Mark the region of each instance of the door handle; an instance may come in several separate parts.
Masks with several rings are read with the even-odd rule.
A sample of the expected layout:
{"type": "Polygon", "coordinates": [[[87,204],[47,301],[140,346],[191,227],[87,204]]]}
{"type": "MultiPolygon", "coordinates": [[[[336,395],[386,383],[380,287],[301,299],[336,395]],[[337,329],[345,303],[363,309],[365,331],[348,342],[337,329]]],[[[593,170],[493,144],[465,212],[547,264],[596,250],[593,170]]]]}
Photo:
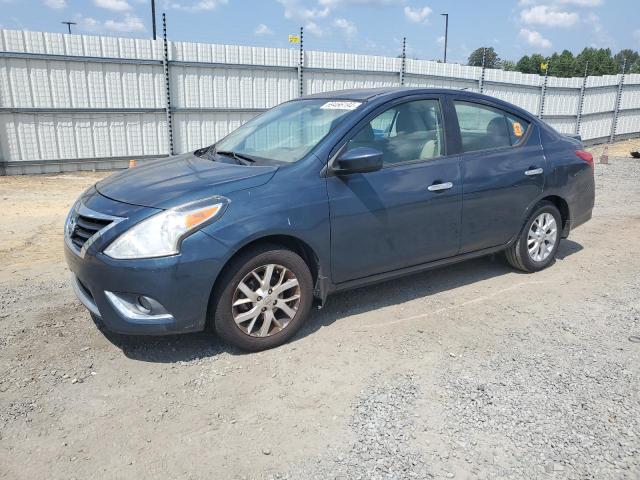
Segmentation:
{"type": "Polygon", "coordinates": [[[442,183],[439,183],[428,186],[428,190],[433,192],[436,191],[441,191],[449,189],[453,187],[453,183],[451,182],[446,182],[442,183]]]}
{"type": "Polygon", "coordinates": [[[533,169],[530,169],[524,172],[526,176],[533,176],[542,174],[544,172],[543,168],[537,168],[533,169]]]}

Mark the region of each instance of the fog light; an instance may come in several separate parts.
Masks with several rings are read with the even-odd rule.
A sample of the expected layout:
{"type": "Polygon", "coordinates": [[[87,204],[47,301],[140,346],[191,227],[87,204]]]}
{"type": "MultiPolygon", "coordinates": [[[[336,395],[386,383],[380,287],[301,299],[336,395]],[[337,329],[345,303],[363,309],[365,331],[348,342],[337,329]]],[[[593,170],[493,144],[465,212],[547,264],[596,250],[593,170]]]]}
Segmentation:
{"type": "Polygon", "coordinates": [[[119,314],[129,320],[136,321],[173,321],[173,316],[156,300],[151,297],[143,295],[105,291],[105,295],[111,304],[119,314]]]}
{"type": "Polygon", "coordinates": [[[153,308],[149,298],[145,296],[138,296],[137,301],[138,302],[137,306],[138,308],[142,313],[149,314],[151,313],[153,308]]]}

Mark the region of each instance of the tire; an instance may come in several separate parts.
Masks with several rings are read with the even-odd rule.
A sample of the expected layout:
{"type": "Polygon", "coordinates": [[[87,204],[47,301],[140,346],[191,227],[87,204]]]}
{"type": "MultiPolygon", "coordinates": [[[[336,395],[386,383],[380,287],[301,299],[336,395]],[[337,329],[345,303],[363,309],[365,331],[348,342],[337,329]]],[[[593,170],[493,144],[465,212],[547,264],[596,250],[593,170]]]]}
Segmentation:
{"type": "Polygon", "coordinates": [[[258,351],[272,348],[283,344],[295,334],[307,319],[313,300],[313,282],[310,270],[306,263],[298,254],[281,246],[269,244],[250,249],[232,260],[221,275],[220,280],[212,298],[213,325],[216,332],[224,341],[247,351],[258,351]],[[265,282],[270,271],[268,286],[265,282]],[[242,289],[238,286],[243,282],[242,289]],[[284,290],[278,290],[290,286],[284,290]]]}
{"type": "MultiPolygon", "coordinates": [[[[554,262],[560,240],[561,234],[562,222],[560,213],[556,207],[550,202],[544,201],[536,206],[525,224],[517,239],[506,251],[506,257],[511,266],[519,270],[526,272],[534,272],[542,270],[546,268],[554,262]],[[530,239],[529,236],[532,230],[532,226],[543,214],[548,214],[552,216],[555,223],[555,238],[550,238],[548,234],[544,236],[539,240],[535,238],[530,239]],[[541,248],[536,250],[531,254],[529,248],[529,244],[536,246],[536,241],[538,245],[543,244],[541,248]]],[[[545,230],[545,234],[550,231],[552,230],[545,230]]]]}

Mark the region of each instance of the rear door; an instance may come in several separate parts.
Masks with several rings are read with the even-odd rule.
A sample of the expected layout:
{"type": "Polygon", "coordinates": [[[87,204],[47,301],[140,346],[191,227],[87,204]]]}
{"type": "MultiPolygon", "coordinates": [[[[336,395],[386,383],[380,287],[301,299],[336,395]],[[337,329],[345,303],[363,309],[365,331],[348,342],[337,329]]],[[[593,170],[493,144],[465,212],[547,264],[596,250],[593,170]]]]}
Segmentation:
{"type": "Polygon", "coordinates": [[[460,254],[506,244],[520,230],[523,217],[528,207],[541,195],[544,185],[544,174],[546,163],[536,125],[512,113],[488,103],[474,102],[453,97],[453,104],[458,126],[457,130],[464,187],[460,254]]]}
{"type": "Polygon", "coordinates": [[[462,187],[459,159],[446,156],[445,130],[440,100],[437,96],[392,102],[378,109],[354,128],[341,148],[341,152],[358,147],[370,147],[383,152],[384,168],[375,172],[327,177],[331,219],[331,257],[333,282],[339,283],[415,265],[456,254],[459,246],[462,187]]]}

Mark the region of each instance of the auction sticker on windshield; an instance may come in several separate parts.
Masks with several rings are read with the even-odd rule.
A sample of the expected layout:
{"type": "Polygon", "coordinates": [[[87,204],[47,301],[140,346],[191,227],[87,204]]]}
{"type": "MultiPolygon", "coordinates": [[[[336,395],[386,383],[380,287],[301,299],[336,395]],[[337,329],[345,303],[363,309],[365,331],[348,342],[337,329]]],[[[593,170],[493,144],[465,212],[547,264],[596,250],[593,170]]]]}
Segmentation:
{"type": "Polygon", "coordinates": [[[329,101],[320,107],[321,109],[338,110],[353,110],[359,106],[360,106],[361,102],[349,101],[329,101]]]}

